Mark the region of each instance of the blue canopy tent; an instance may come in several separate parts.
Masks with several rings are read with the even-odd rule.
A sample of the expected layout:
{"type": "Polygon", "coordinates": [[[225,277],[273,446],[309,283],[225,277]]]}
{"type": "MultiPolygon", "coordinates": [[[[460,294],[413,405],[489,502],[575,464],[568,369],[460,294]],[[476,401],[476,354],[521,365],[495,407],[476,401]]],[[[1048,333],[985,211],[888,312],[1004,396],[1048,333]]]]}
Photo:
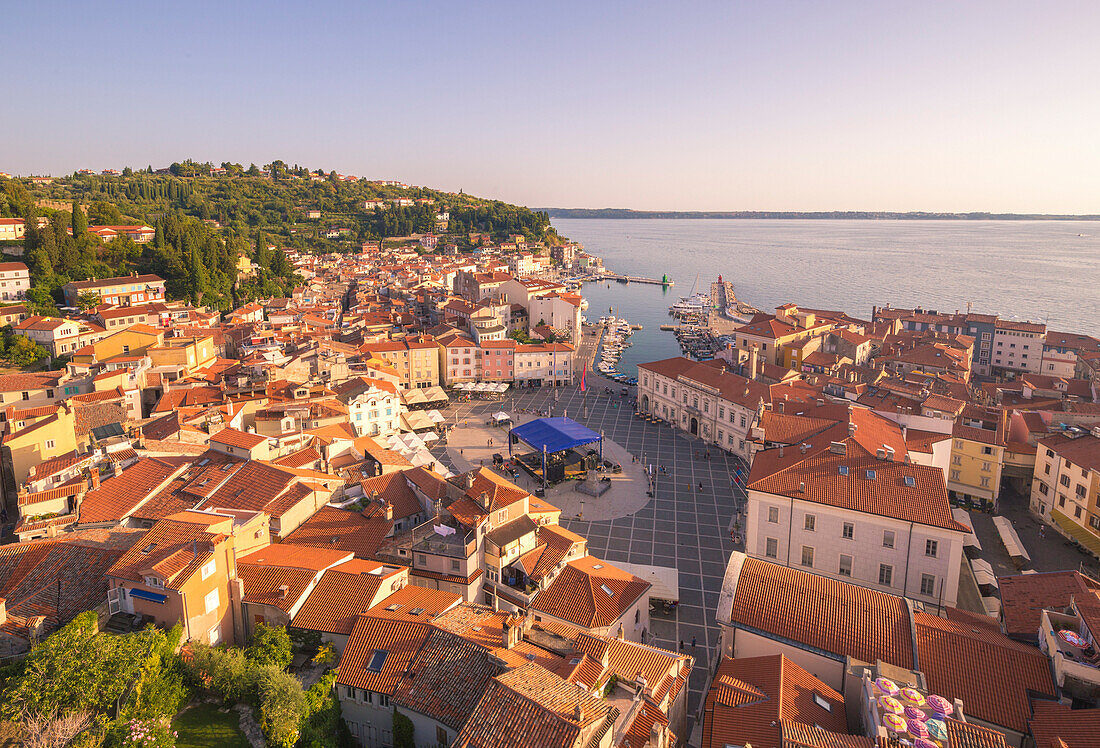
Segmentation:
{"type": "Polygon", "coordinates": [[[509,454],[511,458],[513,444],[518,440],[540,452],[542,456],[542,471],[544,486],[546,482],[546,460],[548,454],[561,452],[592,443],[598,443],[600,459],[602,462],[602,435],[566,417],[550,417],[536,419],[524,424],[509,429],[509,454]]]}

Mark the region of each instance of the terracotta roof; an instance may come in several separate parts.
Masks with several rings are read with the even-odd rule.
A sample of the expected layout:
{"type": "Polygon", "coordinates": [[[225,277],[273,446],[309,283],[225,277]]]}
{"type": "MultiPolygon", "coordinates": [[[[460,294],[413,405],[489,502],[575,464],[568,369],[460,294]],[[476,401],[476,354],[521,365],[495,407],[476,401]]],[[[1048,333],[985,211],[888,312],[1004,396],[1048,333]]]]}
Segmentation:
{"type": "Polygon", "coordinates": [[[141,582],[150,572],[160,577],[168,589],[180,589],[203,564],[212,557],[215,548],[226,537],[223,532],[231,530],[234,519],[228,515],[191,511],[185,511],[170,516],[157,522],[139,543],[130,548],[106,573],[110,576],[141,582]]]}
{"type": "MultiPolygon", "coordinates": [[[[406,480],[404,472],[394,472],[362,480],[361,485],[365,497],[370,498],[377,494],[378,498],[393,507],[393,519],[400,519],[413,516],[424,511],[420,502],[406,480]]],[[[375,516],[383,511],[381,506],[372,502],[364,511],[365,516],[375,516]]]]}
{"type": "Polygon", "coordinates": [[[358,618],[340,661],[337,678],[339,684],[392,695],[401,683],[410,663],[433,630],[426,623],[409,620],[394,620],[363,615],[358,618]]]}
{"type": "Polygon", "coordinates": [[[484,692],[490,679],[499,674],[504,668],[486,649],[446,631],[436,630],[431,633],[410,665],[408,678],[404,679],[393,695],[393,703],[429,717],[458,731],[473,712],[484,692]]]}
{"type": "Polygon", "coordinates": [[[929,689],[949,699],[959,698],[963,701],[966,713],[984,722],[1022,732],[1026,731],[1030,707],[1029,691],[1054,697],[1056,691],[1047,657],[1036,648],[1012,640],[1001,634],[916,611],[913,616],[919,667],[925,674],[929,689]]]}
{"type": "Polygon", "coordinates": [[[324,548],[333,548],[353,552],[356,557],[370,559],[376,554],[382,542],[392,527],[393,522],[380,518],[365,518],[361,514],[328,506],[324,506],[285,538],[285,542],[324,548]]]}
{"type": "Polygon", "coordinates": [[[1100,739],[1100,709],[1074,709],[1069,705],[1037,699],[1033,705],[1034,712],[1029,723],[1031,733],[1035,741],[1035,748],[1096,748],[1100,739]]]}
{"type": "Polygon", "coordinates": [[[651,587],[650,583],[590,555],[570,562],[559,572],[550,586],[538,593],[531,605],[531,609],[551,615],[585,629],[610,626],[624,615],[651,587]]]}
{"type": "Polygon", "coordinates": [[[98,489],[88,492],[79,508],[79,523],[84,524],[120,521],[134,511],[183,469],[185,465],[159,458],[145,458],[116,476],[105,480],[98,489]]]}
{"type": "Polygon", "coordinates": [[[1067,608],[1075,595],[1079,596],[1091,590],[1100,590],[1100,584],[1076,571],[1058,571],[998,577],[998,582],[1002,604],[1002,613],[1006,633],[1011,637],[1037,643],[1042,609],[1062,610],[1067,608]]]}
{"type": "Polygon", "coordinates": [[[948,735],[948,744],[954,748],[1006,748],[1005,736],[1002,732],[977,725],[971,722],[963,722],[949,717],[945,722],[948,735]]]}
{"type": "Polygon", "coordinates": [[[885,593],[748,557],[736,551],[731,558],[731,566],[741,562],[729,616],[735,626],[755,631],[770,637],[796,641],[838,657],[851,656],[867,662],[881,660],[905,668],[914,668],[915,661],[909,612],[904,599],[885,593]]]}
{"type": "Polygon", "coordinates": [[[254,433],[244,432],[230,427],[223,429],[209,438],[211,442],[244,449],[250,450],[267,441],[267,438],[254,433]]]}
{"type": "Polygon", "coordinates": [[[400,582],[401,568],[388,568],[378,563],[356,559],[327,569],[293,620],[295,627],[338,634],[349,635],[352,631],[359,615],[370,609],[380,595],[389,592],[391,587],[400,582]]]}
{"type": "MultiPolygon", "coordinates": [[[[754,460],[748,483],[749,489],[854,511],[963,532],[970,532],[969,528],[955,521],[949,504],[943,471],[935,467],[880,460],[873,456],[834,453],[826,449],[793,464],[771,471],[775,464],[754,460]]],[[[787,454],[797,452],[792,446],[787,454]]]]}
{"type": "MultiPolygon", "coordinates": [[[[580,687],[568,682],[537,664],[530,663],[503,673],[490,681],[482,697],[452,744],[457,748],[551,748],[576,746],[583,730],[602,736],[612,729],[618,716],[618,710],[580,687]],[[580,720],[575,719],[576,707],[580,708],[580,720]]],[[[588,741],[594,745],[599,743],[595,736],[588,741]]]]}
{"type": "Polygon", "coordinates": [[[455,593],[410,584],[392,593],[367,611],[372,617],[409,620],[413,610],[420,610],[417,620],[431,620],[462,602],[462,597],[455,593]]]}
{"type": "Polygon", "coordinates": [[[750,742],[754,748],[778,748],[782,745],[783,725],[789,722],[816,727],[834,733],[847,734],[843,696],[784,656],[778,655],[738,659],[722,658],[706,698],[702,745],[706,748],[731,744],[743,745],[750,742]],[[828,710],[816,702],[815,697],[819,697],[829,704],[828,710]]]}

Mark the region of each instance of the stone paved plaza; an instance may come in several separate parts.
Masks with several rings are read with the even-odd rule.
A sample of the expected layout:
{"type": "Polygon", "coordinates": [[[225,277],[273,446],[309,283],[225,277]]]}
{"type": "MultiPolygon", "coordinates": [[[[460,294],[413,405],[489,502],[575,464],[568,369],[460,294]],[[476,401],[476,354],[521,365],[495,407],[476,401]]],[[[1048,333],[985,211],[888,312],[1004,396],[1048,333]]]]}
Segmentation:
{"type": "MultiPolygon", "coordinates": [[[[695,713],[705,683],[707,664],[721,634],[714,615],[725,567],[734,545],[730,532],[738,506],[744,505],[744,491],[730,486],[735,469],[747,470],[742,461],[712,448],[709,459],[703,457],[701,441],[665,426],[636,417],[628,400],[620,396],[621,386],[591,374],[587,395],[582,395],[577,386],[516,391],[501,401],[473,401],[453,404],[443,411],[450,424],[467,422],[470,429],[483,427],[493,412],[503,410],[524,420],[538,415],[519,412],[525,409],[571,417],[625,448],[629,453],[664,467],[668,474],[659,474],[655,497],[627,516],[601,521],[584,520],[562,513],[561,525],[588,538],[590,553],[610,561],[674,567],[679,571],[679,607],[671,617],[653,614],[651,627],[655,645],[677,651],[682,640],[685,652],[698,659],[690,681],[689,712],[695,713]]],[[[457,444],[470,442],[460,425],[450,438],[452,446],[433,450],[450,469],[461,470],[493,451],[508,455],[505,432],[498,429],[493,448],[459,454],[457,444]]],[[[546,499],[554,503],[552,492],[546,499]]]]}

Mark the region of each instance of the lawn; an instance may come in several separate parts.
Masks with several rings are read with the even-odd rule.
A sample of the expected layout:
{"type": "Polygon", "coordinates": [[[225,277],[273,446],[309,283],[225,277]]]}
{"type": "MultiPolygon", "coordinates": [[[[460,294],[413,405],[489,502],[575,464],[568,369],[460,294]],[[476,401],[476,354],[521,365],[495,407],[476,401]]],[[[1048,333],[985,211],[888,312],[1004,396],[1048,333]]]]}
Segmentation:
{"type": "Polygon", "coordinates": [[[249,743],[239,728],[239,714],[235,711],[221,712],[216,704],[202,704],[185,711],[176,717],[172,728],[178,732],[176,743],[177,748],[205,748],[211,746],[222,748],[250,748],[249,743]]]}

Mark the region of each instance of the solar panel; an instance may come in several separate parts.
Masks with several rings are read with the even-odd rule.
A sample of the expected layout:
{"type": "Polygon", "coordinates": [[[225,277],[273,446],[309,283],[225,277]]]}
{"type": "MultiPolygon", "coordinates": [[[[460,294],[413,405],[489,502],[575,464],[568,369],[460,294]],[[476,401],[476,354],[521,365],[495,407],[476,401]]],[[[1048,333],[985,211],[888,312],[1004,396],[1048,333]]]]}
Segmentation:
{"type": "Polygon", "coordinates": [[[380,673],[385,662],[388,656],[388,651],[382,650],[374,650],[366,667],[369,672],[380,673]]]}

